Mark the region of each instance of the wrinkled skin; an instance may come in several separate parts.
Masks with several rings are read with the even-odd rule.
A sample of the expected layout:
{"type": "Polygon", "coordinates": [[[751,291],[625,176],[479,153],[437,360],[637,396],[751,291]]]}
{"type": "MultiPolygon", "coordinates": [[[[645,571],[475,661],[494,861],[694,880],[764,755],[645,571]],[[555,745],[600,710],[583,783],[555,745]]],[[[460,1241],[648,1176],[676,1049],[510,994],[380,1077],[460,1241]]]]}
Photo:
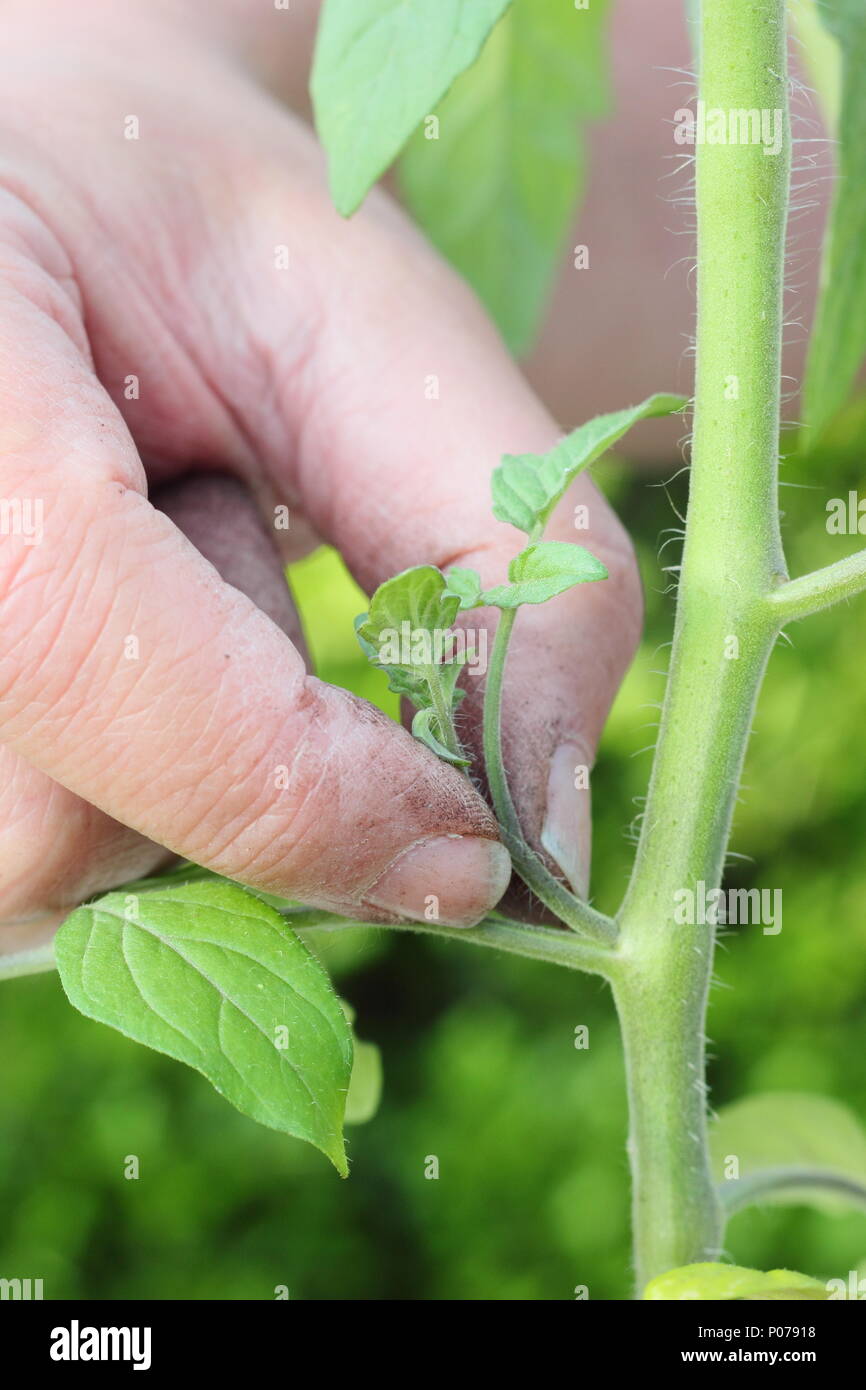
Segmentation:
{"type": "MultiPolygon", "coordinates": [[[[214,0],[206,22],[191,0],[47,1],[2,0],[0,143],[0,498],[40,499],[45,511],[41,545],[13,533],[0,539],[0,951],[43,940],[70,905],[183,855],[250,884],[371,921],[422,915],[432,894],[443,923],[475,923],[501,896],[510,875],[492,816],[477,789],[374,710],[311,674],[281,567],[323,539],[337,546],[364,589],[417,562],[477,566],[486,584],[500,582],[522,538],[490,517],[489,474],[503,452],[546,451],[562,430],[507,355],[477,302],[384,193],[376,192],[352,222],[341,221],[328,202],[322,157],[308,128],[269,92],[283,66],[296,90],[313,5],[251,18],[247,0],[214,0]],[[291,508],[290,531],[273,528],[278,505],[291,508]],[[440,377],[440,399],[425,398],[429,374],[440,377]],[[134,114],[139,138],[124,138],[134,114]]],[[[581,892],[589,880],[589,799],[574,788],[574,767],[592,762],[602,723],[640,635],[641,591],[628,536],[591,484],[583,479],[552,520],[550,537],[583,542],[608,565],[611,577],[520,615],[510,661],[503,731],[514,795],[526,833],[581,892]],[[591,529],[576,536],[571,519],[577,502],[589,505],[591,529]]],[[[598,371],[624,389],[567,421],[633,398],[633,375],[606,357],[598,371]]],[[[479,751],[480,682],[465,703],[464,738],[479,751]]]]}

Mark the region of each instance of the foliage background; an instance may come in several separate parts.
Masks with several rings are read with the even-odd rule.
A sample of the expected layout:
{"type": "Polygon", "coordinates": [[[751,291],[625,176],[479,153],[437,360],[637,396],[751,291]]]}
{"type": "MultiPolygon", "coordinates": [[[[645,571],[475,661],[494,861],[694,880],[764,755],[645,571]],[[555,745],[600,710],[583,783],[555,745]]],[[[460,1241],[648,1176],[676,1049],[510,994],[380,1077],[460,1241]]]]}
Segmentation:
{"type": "MultiPolygon", "coordinates": [[[[459,946],[370,931],[327,936],[324,950],[342,993],[356,1007],[358,1033],[382,1046],[386,1078],[383,1106],[373,1123],[351,1131],[352,1177],[342,1183],[322,1155],[236,1115],[198,1076],[75,1014],[52,974],[8,982],[0,990],[0,1277],[44,1278],[47,1298],[268,1299],[284,1284],[294,1299],[560,1300],[587,1284],[592,1299],[629,1295],[628,1200],[623,1082],[616,1026],[605,987],[598,980],[459,946]],[[590,1027],[589,1051],[573,1047],[577,1024],[590,1027]],[[140,1158],[139,1181],[122,1176],[129,1153],[140,1158]],[[439,1157],[439,1180],[424,1178],[426,1156],[439,1157]]],[[[745,926],[725,938],[710,1014],[712,1099],[715,1106],[766,1089],[814,1090],[844,1100],[866,1121],[866,857],[863,600],[796,627],[775,655],[756,720],[733,845],[727,886],[782,888],[785,920],[778,937],[745,926]]],[[[606,731],[594,779],[596,840],[594,891],[600,907],[614,909],[631,861],[628,834],[645,789],[655,716],[673,608],[660,565],[676,563],[676,543],[657,553],[684,500],[684,480],[660,487],[681,465],[677,459],[655,477],[637,476],[614,459],[596,471],[637,539],[649,602],[646,638],[606,731]]],[[[829,1216],[803,1208],[764,1207],[740,1214],[729,1227],[728,1251],[740,1264],[789,1267],[821,1277],[845,1275],[866,1258],[866,1215],[829,1216]]],[[[819,459],[792,456],[784,469],[785,530],[793,573],[833,560],[857,544],[825,532],[826,501],[858,487],[860,422],[855,411],[819,459]]],[[[334,555],[321,551],[292,572],[321,674],[394,708],[355,647],[350,621],[362,603],[334,555]]]]}

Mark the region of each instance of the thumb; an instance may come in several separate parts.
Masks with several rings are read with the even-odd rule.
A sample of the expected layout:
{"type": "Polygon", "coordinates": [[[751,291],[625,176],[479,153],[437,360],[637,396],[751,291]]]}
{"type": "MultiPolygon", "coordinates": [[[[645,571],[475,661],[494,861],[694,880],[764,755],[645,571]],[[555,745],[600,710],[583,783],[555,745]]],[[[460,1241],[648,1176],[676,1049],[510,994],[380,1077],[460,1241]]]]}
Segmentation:
{"type": "Polygon", "coordinates": [[[301,657],[279,628],[247,598],[227,584],[169,520],[146,502],[139,460],[117,412],[65,334],[27,303],[16,300],[6,317],[7,337],[0,344],[0,394],[17,408],[5,425],[0,490],[10,516],[39,514],[39,528],[8,527],[0,538],[0,739],[44,772],[115,818],[198,863],[271,892],[367,920],[424,917],[455,925],[472,924],[495,904],[507,884],[511,866],[490,813],[466,778],[436,758],[371,706],[306,674],[301,657]],[[25,342],[32,355],[24,370],[17,365],[15,344],[25,342]]]}

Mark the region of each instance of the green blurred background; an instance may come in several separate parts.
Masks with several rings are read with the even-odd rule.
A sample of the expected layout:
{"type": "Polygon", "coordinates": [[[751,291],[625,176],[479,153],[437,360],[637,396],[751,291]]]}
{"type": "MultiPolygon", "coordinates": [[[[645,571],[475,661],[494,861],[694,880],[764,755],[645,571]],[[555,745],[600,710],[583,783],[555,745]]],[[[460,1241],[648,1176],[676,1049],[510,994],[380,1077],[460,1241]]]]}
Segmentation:
{"type": "MultiPolygon", "coordinates": [[[[457,945],[374,931],[329,934],[321,948],[342,994],[357,1009],[357,1032],[382,1048],[386,1079],[382,1107],[371,1124],[350,1130],[351,1177],[342,1182],[319,1153],[241,1118],[197,1075],[74,1013],[52,974],[0,985],[0,1276],[44,1278],[46,1298],[268,1299],[284,1284],[294,1299],[570,1300],[579,1284],[595,1299],[629,1297],[628,1196],[623,1081],[616,1026],[606,989],[598,980],[457,945]],[[124,1159],[139,1156],[140,1180],[124,1179],[124,1159]],[[574,1029],[588,1024],[590,1049],[575,1050],[574,1029]],[[425,1179],[425,1160],[438,1157],[439,1179],[425,1179]]],[[[732,848],[728,885],[782,888],[785,926],[777,937],[745,927],[723,941],[709,1018],[713,1106],[765,1089],[814,1090],[846,1101],[866,1121],[866,835],[864,610],[862,601],[796,627],[774,657],[756,720],[732,848]]],[[[676,562],[676,543],[659,559],[659,544],[686,501],[684,479],[662,488],[680,461],[652,478],[610,459],[596,471],[638,541],[648,600],[646,639],[609,721],[594,778],[596,902],[611,911],[625,883],[632,851],[629,830],[645,790],[651,743],[673,610],[660,564],[676,562]]],[[[727,1250],[739,1263],[843,1277],[866,1257],[866,1215],[827,1216],[804,1208],[769,1207],[741,1213],[729,1227],[727,1250]]],[[[827,536],[825,502],[861,484],[857,421],[821,459],[790,458],[783,469],[785,526],[792,573],[836,558],[856,547],[857,539],[827,536]]],[[[376,674],[363,667],[350,624],[362,601],[333,554],[322,550],[292,572],[320,674],[394,709],[376,674]]]]}

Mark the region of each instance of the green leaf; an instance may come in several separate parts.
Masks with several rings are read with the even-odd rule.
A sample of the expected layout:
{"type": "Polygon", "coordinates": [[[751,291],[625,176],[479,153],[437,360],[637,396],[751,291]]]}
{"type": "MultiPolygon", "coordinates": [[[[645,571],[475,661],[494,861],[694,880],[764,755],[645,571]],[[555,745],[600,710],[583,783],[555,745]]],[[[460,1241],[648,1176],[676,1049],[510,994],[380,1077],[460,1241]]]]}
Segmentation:
{"type": "Polygon", "coordinates": [[[363,634],[363,629],[369,618],[369,614],[365,613],[357,616],[354,620],[355,634],[361,648],[368,661],[387,676],[389,690],[398,695],[411,699],[417,706],[423,706],[428,697],[428,688],[425,679],[414,671],[379,661],[377,644],[367,639],[363,634]]]}
{"type": "Polygon", "coordinates": [[[505,609],[516,608],[524,604],[539,604],[581,583],[605,579],[608,573],[604,565],[585,548],[571,543],[553,541],[537,543],[523,550],[513,559],[509,567],[510,584],[497,587],[483,593],[483,603],[505,609]]]}
{"type": "Polygon", "coordinates": [[[373,1118],[379,1107],[383,1085],[381,1053],[377,1045],[356,1039],[354,1041],[354,1062],[346,1102],[345,1124],[358,1125],[366,1123],[373,1118]]]}
{"type": "Polygon", "coordinates": [[[442,733],[434,710],[428,706],[416,712],[412,722],[412,735],[442,759],[458,767],[468,767],[471,761],[458,753],[453,753],[442,741],[442,733]]]}
{"type": "Polygon", "coordinates": [[[795,1092],[775,1092],[749,1097],[720,1110],[711,1130],[711,1145],[716,1173],[721,1181],[720,1191],[724,1202],[731,1210],[753,1201],[807,1204],[832,1212],[866,1204],[866,1133],[855,1115],[837,1101],[817,1095],[795,1092]],[[737,1178],[726,1176],[731,1157],[738,1161],[737,1178]]]}
{"type": "Polygon", "coordinates": [[[824,0],[818,9],[825,26],[839,43],[843,65],[842,93],[838,129],[838,175],[825,241],[820,280],[820,291],[810,343],[804,390],[804,417],[809,445],[813,445],[846,402],[866,354],[866,80],[866,7],[861,0],[824,0]]]}
{"type": "Polygon", "coordinates": [[[232,1104],[261,1123],[312,1143],[328,1156],[343,1176],[348,1172],[341,1126],[352,1063],[352,1037],[339,1003],[320,964],[272,908],[233,883],[206,881],[134,895],[117,891],[74,911],[58,931],[54,946],[61,980],[69,999],[84,1015],[110,1025],[129,1037],[195,1068],[232,1104]]]}
{"type": "Polygon", "coordinates": [[[800,62],[804,65],[811,86],[817,95],[828,133],[833,138],[838,129],[842,83],[842,55],[838,44],[822,21],[821,14],[826,0],[788,0],[788,7],[793,26],[794,36],[798,44],[800,62]]]}
{"type": "Polygon", "coordinates": [[[646,1287],[643,1296],[645,1300],[681,1301],[717,1300],[721,1301],[762,1299],[784,1297],[795,1299],[828,1299],[829,1295],[825,1286],[805,1275],[782,1269],[765,1272],[743,1267],[710,1263],[698,1263],[668,1271],[652,1280],[646,1287]]]}
{"type": "Polygon", "coordinates": [[[362,647],[376,664],[388,672],[390,688],[410,698],[418,709],[412,727],[412,734],[443,759],[461,768],[470,765],[461,752],[452,721],[453,711],[465,694],[455,686],[464,657],[452,657],[457,637],[452,626],[460,605],[459,595],[448,590],[443,572],[432,566],[418,566],[396,576],[379,587],[372,598],[369,613],[356,620],[356,631],[362,647]]]}
{"type": "Polygon", "coordinates": [[[418,706],[423,706],[429,697],[427,684],[424,680],[414,675],[407,669],[388,665],[383,663],[375,662],[374,664],[385,673],[388,683],[388,688],[397,695],[409,699],[418,706]]]}
{"type": "Polygon", "coordinates": [[[430,680],[434,667],[437,684],[444,680],[452,692],[456,677],[442,676],[452,643],[451,629],[459,607],[459,597],[447,591],[445,576],[434,566],[420,566],[406,570],[379,586],[372,598],[369,612],[355,619],[356,636],[364,652],[372,663],[387,673],[390,687],[394,692],[409,698],[421,709],[431,703],[430,680]]]}
{"type": "Polygon", "coordinates": [[[405,201],[442,253],[458,268],[483,300],[513,351],[523,351],[535,334],[584,182],[584,159],[580,124],[603,115],[609,103],[604,44],[608,0],[595,0],[587,9],[578,9],[568,0],[517,0],[492,33],[477,64],[460,78],[436,109],[438,131],[426,122],[409,143],[399,166],[405,201]]]}
{"type": "Polygon", "coordinates": [[[311,81],[311,90],[318,132],[329,158],[331,191],[336,207],[343,215],[350,215],[396,156],[419,122],[425,118],[461,72],[474,62],[487,36],[511,0],[371,0],[326,0],[320,20],[311,81]]]}
{"type": "Polygon", "coordinates": [[[402,572],[379,586],[371,600],[369,612],[358,628],[359,638],[373,646],[380,661],[383,651],[396,644],[405,655],[405,659],[390,664],[419,670],[432,663],[426,660],[430,647],[427,642],[414,640],[425,634],[443,637],[454,621],[459,607],[458,596],[447,592],[446,578],[438,568],[429,565],[414,567],[402,572]],[[420,659],[413,652],[414,645],[420,659]]]}
{"type": "Polygon", "coordinates": [[[475,571],[467,568],[453,567],[446,574],[447,586],[446,593],[458,596],[460,610],[469,610],[481,605],[481,580],[479,574],[475,571]]]}
{"type": "Polygon", "coordinates": [[[363,634],[363,629],[369,618],[369,614],[366,612],[356,616],[354,620],[354,628],[355,634],[362,651],[369,661],[374,662],[378,662],[378,647],[372,642],[367,640],[363,634]]]}
{"type": "Polygon", "coordinates": [[[344,1124],[349,1125],[360,1125],[368,1122],[377,1112],[381,1098],[383,1083],[382,1063],[380,1050],[376,1045],[358,1039],[354,1028],[355,1010],[347,1000],[339,1000],[346,1019],[352,1029],[353,1053],[352,1071],[346,1101],[344,1124]]]}
{"type": "MultiPolygon", "coordinates": [[[[748,1297],[748,1301],[829,1301],[831,1296],[827,1288],[823,1285],[808,1285],[810,1286],[771,1288],[752,1293],[748,1297]]],[[[775,1271],[780,1274],[785,1271],[775,1271]]]]}
{"type": "Polygon", "coordinates": [[[684,397],[667,394],[655,394],[636,406],[597,417],[577,428],[545,455],[506,455],[492,475],[493,511],[497,519],[530,533],[545,524],[555,506],[575,478],[602,455],[640,420],[670,414],[682,409],[687,403],[684,397]]]}

